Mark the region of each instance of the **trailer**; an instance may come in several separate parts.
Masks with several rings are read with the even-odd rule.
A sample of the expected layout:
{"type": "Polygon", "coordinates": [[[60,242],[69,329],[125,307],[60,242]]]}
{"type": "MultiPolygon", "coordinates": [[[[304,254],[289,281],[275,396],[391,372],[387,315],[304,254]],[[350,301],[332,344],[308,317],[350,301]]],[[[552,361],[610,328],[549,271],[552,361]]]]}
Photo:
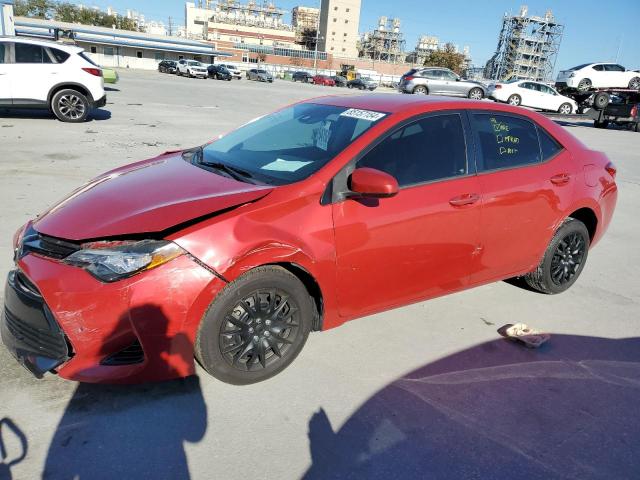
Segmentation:
{"type": "Polygon", "coordinates": [[[607,88],[603,89],[594,89],[586,91],[565,91],[563,94],[575,100],[578,105],[578,113],[593,119],[595,128],[607,128],[608,124],[626,125],[637,132],[640,132],[640,91],[634,89],[616,88],[607,88]]]}

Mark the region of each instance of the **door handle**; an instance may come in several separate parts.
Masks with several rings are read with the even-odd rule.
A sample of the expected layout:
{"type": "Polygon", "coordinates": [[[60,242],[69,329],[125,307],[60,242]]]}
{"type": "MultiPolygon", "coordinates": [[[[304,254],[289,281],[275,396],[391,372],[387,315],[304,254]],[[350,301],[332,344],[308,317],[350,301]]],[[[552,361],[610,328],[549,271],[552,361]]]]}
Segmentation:
{"type": "Polygon", "coordinates": [[[556,185],[566,185],[570,180],[570,176],[566,173],[562,173],[552,176],[550,179],[551,183],[555,184],[556,185]]]}
{"type": "Polygon", "coordinates": [[[455,207],[460,207],[473,204],[477,202],[480,198],[480,195],[473,193],[471,194],[465,194],[454,197],[449,200],[450,204],[455,207]]]}

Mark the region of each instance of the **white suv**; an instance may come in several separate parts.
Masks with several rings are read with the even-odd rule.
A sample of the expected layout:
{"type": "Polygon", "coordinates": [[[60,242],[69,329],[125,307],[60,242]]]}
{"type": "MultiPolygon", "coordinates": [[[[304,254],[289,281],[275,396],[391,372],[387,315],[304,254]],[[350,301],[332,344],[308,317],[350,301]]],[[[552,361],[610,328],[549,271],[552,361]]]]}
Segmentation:
{"type": "Polygon", "coordinates": [[[208,78],[208,72],[207,68],[201,62],[193,60],[185,60],[183,59],[178,61],[176,73],[178,76],[182,75],[186,75],[189,77],[197,77],[208,78]]]}
{"type": "Polygon", "coordinates": [[[636,90],[640,90],[640,73],[626,70],[623,66],[613,63],[591,63],[576,66],[568,70],[560,71],[556,80],[555,87],[561,90],[569,89],[583,91],[600,88],[628,88],[636,90]]]}
{"type": "Polygon", "coordinates": [[[92,108],[105,106],[106,102],[102,70],[85,55],[82,48],[49,41],[10,37],[0,37],[0,108],[49,108],[59,120],[66,122],[81,122],[86,120],[92,108]]]}

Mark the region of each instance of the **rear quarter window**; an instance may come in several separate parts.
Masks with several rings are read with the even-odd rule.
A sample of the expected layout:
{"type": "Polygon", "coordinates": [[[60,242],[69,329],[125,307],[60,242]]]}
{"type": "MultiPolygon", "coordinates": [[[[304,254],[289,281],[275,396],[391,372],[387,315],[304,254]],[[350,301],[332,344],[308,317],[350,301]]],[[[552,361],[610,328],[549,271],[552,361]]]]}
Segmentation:
{"type": "Polygon", "coordinates": [[[562,145],[561,145],[542,128],[538,127],[538,131],[540,146],[542,157],[542,161],[546,161],[554,156],[563,149],[562,145]]]}
{"type": "Polygon", "coordinates": [[[54,48],[50,48],[50,51],[57,63],[64,63],[70,56],[70,54],[61,50],[54,48]]]}
{"type": "Polygon", "coordinates": [[[536,164],[541,162],[541,153],[536,126],[531,121],[506,115],[498,115],[486,113],[473,113],[472,117],[480,151],[478,171],[489,171],[536,164]]]}

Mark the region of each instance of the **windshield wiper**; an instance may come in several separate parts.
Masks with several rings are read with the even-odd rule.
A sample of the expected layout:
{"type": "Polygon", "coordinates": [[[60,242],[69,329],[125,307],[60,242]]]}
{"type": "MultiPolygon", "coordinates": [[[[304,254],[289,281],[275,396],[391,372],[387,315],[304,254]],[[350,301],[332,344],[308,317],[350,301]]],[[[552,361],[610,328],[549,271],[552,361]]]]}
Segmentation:
{"type": "Polygon", "coordinates": [[[256,183],[253,179],[253,175],[247,171],[219,162],[214,162],[201,160],[197,162],[204,166],[214,168],[224,172],[231,177],[239,181],[246,182],[254,184],[256,183]]]}

